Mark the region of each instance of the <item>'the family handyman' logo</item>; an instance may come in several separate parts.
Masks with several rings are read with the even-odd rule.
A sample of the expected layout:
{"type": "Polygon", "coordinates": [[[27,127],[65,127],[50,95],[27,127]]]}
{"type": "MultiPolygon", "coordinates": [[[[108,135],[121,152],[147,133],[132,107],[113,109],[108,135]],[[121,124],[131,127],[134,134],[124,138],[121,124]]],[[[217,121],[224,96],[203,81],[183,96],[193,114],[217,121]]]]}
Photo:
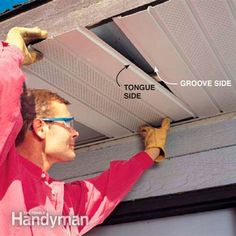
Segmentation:
{"type": "Polygon", "coordinates": [[[47,212],[46,214],[40,214],[30,215],[24,212],[20,212],[16,213],[17,212],[12,212],[11,220],[12,224],[12,226],[48,226],[52,228],[62,225],[63,226],[67,225],[72,226],[76,226],[87,225],[89,224],[89,220],[88,216],[72,215],[66,215],[68,216],[60,215],[51,215],[47,212]]]}

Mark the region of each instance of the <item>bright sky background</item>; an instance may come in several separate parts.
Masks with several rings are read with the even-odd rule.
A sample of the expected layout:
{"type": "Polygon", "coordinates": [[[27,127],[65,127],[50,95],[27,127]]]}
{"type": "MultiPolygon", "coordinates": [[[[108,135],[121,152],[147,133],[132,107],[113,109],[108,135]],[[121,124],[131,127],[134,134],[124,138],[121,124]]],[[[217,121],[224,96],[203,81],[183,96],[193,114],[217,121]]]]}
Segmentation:
{"type": "Polygon", "coordinates": [[[18,5],[17,4],[29,2],[29,0],[0,0],[0,13],[1,13],[8,9],[12,10],[14,5],[18,5]]]}

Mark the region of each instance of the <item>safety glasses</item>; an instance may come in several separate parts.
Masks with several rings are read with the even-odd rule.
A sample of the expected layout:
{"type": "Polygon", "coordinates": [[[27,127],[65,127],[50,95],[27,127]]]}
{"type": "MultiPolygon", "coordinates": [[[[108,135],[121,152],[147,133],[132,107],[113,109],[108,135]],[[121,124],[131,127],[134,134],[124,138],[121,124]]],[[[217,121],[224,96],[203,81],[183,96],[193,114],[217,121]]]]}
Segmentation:
{"type": "Polygon", "coordinates": [[[74,117],[56,117],[54,118],[41,118],[42,121],[51,123],[55,123],[60,125],[64,125],[65,128],[69,128],[69,129],[73,128],[74,130],[74,117]]]}

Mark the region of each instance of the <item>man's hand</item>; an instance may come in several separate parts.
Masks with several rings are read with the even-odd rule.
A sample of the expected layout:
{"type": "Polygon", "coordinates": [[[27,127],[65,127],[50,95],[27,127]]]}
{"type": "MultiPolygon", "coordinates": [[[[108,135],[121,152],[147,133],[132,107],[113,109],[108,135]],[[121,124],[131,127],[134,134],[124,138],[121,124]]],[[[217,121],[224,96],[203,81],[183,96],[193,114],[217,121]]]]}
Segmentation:
{"type": "Polygon", "coordinates": [[[46,33],[48,32],[37,27],[31,28],[18,27],[14,27],[8,32],[6,42],[10,43],[9,44],[17,46],[23,53],[24,57],[23,65],[28,65],[34,63],[40,56],[38,51],[32,50],[29,51],[26,45],[27,45],[31,42],[40,39],[46,39],[48,34],[46,33]]]}
{"type": "Polygon", "coordinates": [[[170,126],[170,119],[168,118],[164,118],[161,125],[161,128],[154,128],[150,126],[145,126],[140,128],[140,132],[143,137],[144,137],[145,151],[151,156],[154,161],[159,162],[163,161],[165,158],[165,151],[164,147],[166,143],[167,133],[170,126]]]}

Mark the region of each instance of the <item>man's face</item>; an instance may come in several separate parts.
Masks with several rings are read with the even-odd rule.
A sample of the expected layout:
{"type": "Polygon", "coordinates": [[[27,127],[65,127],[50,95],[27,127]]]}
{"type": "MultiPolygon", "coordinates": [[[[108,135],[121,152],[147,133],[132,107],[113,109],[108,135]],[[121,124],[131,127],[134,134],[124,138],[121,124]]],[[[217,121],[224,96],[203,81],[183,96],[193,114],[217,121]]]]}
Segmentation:
{"type": "MultiPolygon", "coordinates": [[[[69,161],[74,160],[76,155],[74,150],[75,144],[75,140],[79,135],[79,133],[72,128],[67,128],[63,122],[64,121],[57,121],[50,124],[46,134],[45,143],[45,151],[46,155],[50,158],[52,162],[58,162],[69,161]]],[[[71,117],[71,115],[67,108],[68,107],[64,104],[55,101],[51,103],[52,111],[52,117],[71,117]]]]}

